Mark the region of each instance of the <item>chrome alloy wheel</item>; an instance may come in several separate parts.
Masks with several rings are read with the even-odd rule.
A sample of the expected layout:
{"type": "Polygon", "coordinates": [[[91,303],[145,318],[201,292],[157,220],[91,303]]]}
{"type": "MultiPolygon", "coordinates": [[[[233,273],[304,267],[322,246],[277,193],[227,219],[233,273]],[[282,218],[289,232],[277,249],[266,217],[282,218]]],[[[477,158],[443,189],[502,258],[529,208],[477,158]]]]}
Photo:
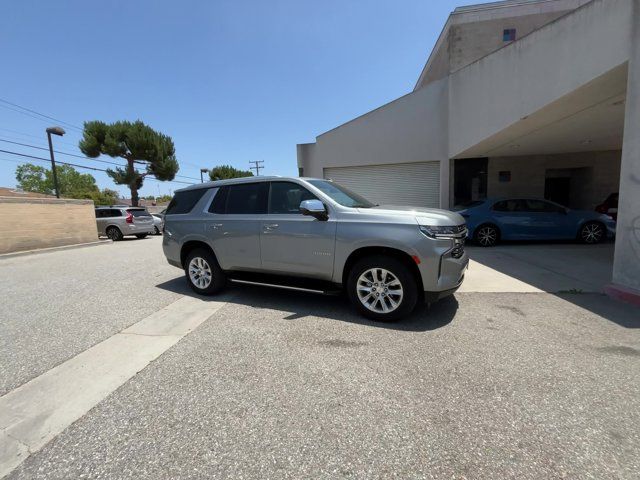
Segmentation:
{"type": "Polygon", "coordinates": [[[581,232],[582,240],[586,243],[591,244],[600,242],[604,234],[602,226],[596,223],[591,223],[584,226],[581,232]]]}
{"type": "Polygon", "coordinates": [[[398,308],[402,302],[403,296],[403,288],[401,283],[397,277],[391,272],[385,269],[379,268],[372,268],[362,273],[358,279],[356,287],[359,300],[366,308],[376,313],[386,314],[392,312],[398,308]]]}
{"type": "Polygon", "coordinates": [[[497,233],[496,229],[490,226],[484,226],[478,230],[477,235],[477,239],[479,243],[483,246],[490,246],[494,245],[497,241],[497,233]]]}
{"type": "Polygon", "coordinates": [[[211,284],[212,278],[212,269],[206,260],[201,257],[194,257],[189,264],[188,271],[191,282],[199,289],[206,289],[211,284]]]}

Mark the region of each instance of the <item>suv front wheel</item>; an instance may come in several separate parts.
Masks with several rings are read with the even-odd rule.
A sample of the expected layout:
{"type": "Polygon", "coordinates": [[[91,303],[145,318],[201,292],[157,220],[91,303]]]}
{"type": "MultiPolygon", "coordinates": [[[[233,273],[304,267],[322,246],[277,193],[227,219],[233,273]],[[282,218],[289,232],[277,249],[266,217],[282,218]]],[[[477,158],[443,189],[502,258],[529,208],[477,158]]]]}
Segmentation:
{"type": "Polygon", "coordinates": [[[208,295],[216,293],[222,289],[226,284],[226,275],[220,267],[214,255],[209,251],[205,249],[196,249],[188,254],[184,264],[186,278],[191,288],[197,293],[203,295],[208,295]]]}
{"type": "Polygon", "coordinates": [[[365,317],[379,321],[395,321],[409,314],[414,308],[417,302],[418,290],[416,281],[407,265],[394,257],[378,256],[366,257],[358,261],[350,271],[347,282],[347,290],[351,302],[365,317]]]}

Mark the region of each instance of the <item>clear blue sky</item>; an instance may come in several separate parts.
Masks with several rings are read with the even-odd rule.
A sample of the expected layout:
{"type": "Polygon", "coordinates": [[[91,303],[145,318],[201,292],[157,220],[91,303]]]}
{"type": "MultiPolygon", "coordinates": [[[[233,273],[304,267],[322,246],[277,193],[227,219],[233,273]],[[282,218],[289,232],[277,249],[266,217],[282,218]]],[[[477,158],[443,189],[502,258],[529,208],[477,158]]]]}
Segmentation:
{"type": "MultiPolygon", "coordinates": [[[[250,160],[265,160],[264,174],[296,175],[296,143],[314,142],[315,136],[411,91],[449,13],[458,5],[474,2],[410,0],[361,1],[330,0],[218,1],[110,1],[62,0],[47,2],[28,0],[4,3],[0,20],[0,98],[79,126],[86,120],[140,120],[173,137],[181,167],[179,175],[199,178],[199,168],[227,164],[246,169],[250,160]]],[[[17,113],[0,105],[0,139],[46,146],[45,128],[53,123],[17,113]]],[[[0,152],[0,186],[15,186],[15,180],[15,156],[0,152]]],[[[54,138],[56,149],[76,153],[80,132],[68,127],[65,138],[54,138]]],[[[179,188],[181,184],[146,181],[141,195],[155,195],[179,188]]],[[[47,152],[0,142],[0,149],[47,157],[47,152]]],[[[125,186],[115,186],[103,172],[92,172],[100,185],[128,193],[125,186]]],[[[103,168],[104,164],[59,155],[57,159],[103,168]]]]}

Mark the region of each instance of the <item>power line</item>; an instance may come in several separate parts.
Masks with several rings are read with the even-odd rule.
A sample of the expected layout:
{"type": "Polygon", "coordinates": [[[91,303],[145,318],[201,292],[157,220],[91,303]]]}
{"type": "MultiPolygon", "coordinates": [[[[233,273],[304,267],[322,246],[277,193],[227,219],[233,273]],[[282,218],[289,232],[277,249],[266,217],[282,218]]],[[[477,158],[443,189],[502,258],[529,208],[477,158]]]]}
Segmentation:
{"type": "Polygon", "coordinates": [[[23,113],[28,116],[34,116],[32,115],[28,115],[26,112],[37,115],[44,118],[50,120],[66,125],[70,128],[76,129],[83,132],[82,128],[67,122],[61,120],[54,117],[49,116],[36,111],[8,101],[0,98],[0,102],[5,103],[4,107],[19,113],[23,113]],[[9,105],[15,107],[22,110],[11,109],[5,105],[9,105]]]}
{"type": "MultiPolygon", "coordinates": [[[[56,150],[52,150],[56,153],[69,156],[88,160],[112,165],[121,167],[124,165],[117,163],[108,161],[76,154],[56,150]]],[[[0,138],[0,142],[3,142],[23,146],[30,148],[46,151],[50,150],[47,148],[29,144],[7,140],[0,138]]],[[[175,175],[175,177],[183,178],[193,180],[199,180],[194,177],[190,177],[182,175],[175,175]]],[[[136,161],[136,163],[141,164],[147,164],[143,161],[136,161]]]]}
{"type": "MultiPolygon", "coordinates": [[[[1,102],[7,105],[0,104],[0,106],[12,111],[23,114],[30,117],[35,119],[44,121],[44,119],[52,120],[59,123],[66,125],[70,128],[74,128],[80,132],[84,132],[83,128],[77,126],[48,115],[46,115],[36,111],[9,101],[0,98],[0,102],[1,102]],[[11,108],[10,106],[18,108],[22,110],[16,110],[15,108],[11,108]],[[33,116],[38,115],[39,117],[33,116]]],[[[189,162],[183,161],[183,164],[192,166],[197,168],[201,168],[200,166],[189,162]]],[[[188,177],[183,177],[192,179],[197,180],[196,178],[188,177]]]]}
{"type": "MultiPolygon", "coordinates": [[[[50,163],[50,159],[48,159],[31,155],[15,152],[0,149],[0,153],[5,153],[20,156],[47,163],[50,163]]],[[[58,164],[66,165],[78,168],[91,170],[96,171],[107,172],[107,170],[88,166],[84,165],[80,165],[68,162],[56,161],[57,165],[58,164]]],[[[190,185],[193,184],[190,182],[186,182],[175,180],[166,180],[166,182],[178,183],[190,185]]],[[[165,181],[152,176],[146,176],[145,179],[148,179],[161,182],[165,181]]],[[[8,159],[2,159],[5,160],[10,160],[8,159]]]]}

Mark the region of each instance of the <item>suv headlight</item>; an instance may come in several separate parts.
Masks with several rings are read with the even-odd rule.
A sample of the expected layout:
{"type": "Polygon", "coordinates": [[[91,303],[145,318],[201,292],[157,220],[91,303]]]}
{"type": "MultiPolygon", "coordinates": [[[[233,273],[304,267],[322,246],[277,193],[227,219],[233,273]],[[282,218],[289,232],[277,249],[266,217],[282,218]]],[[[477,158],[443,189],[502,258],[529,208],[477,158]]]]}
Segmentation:
{"type": "Polygon", "coordinates": [[[430,238],[462,238],[466,237],[466,225],[452,226],[438,226],[420,225],[419,228],[421,232],[425,235],[430,238]]]}

